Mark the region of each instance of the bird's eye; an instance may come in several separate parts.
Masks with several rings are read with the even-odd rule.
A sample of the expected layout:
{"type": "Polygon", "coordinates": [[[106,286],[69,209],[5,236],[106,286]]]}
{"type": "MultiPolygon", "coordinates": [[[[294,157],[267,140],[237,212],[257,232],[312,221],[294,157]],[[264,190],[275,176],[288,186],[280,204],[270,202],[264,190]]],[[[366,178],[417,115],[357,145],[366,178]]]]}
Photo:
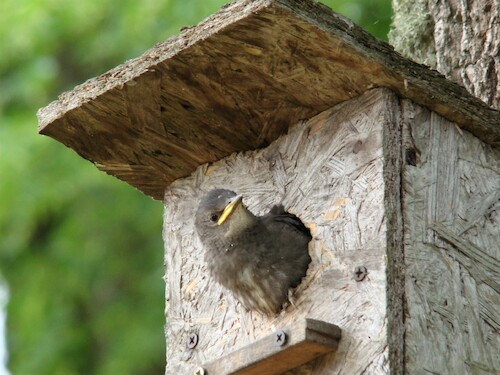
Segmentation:
{"type": "Polygon", "coordinates": [[[219,219],[219,215],[215,213],[212,213],[210,217],[210,220],[213,222],[217,222],[219,219]]]}

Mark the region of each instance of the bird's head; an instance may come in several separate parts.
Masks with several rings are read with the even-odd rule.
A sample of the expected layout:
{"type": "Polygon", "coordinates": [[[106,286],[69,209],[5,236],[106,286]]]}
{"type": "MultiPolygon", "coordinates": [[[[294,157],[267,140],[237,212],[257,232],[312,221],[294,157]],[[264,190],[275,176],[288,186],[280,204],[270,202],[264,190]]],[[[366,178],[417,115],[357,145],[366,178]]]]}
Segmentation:
{"type": "Polygon", "coordinates": [[[255,217],[244,205],[242,201],[242,196],[230,190],[218,189],[208,192],[202,199],[196,213],[195,225],[201,240],[205,243],[209,241],[213,243],[231,241],[246,229],[254,223],[255,217]]]}

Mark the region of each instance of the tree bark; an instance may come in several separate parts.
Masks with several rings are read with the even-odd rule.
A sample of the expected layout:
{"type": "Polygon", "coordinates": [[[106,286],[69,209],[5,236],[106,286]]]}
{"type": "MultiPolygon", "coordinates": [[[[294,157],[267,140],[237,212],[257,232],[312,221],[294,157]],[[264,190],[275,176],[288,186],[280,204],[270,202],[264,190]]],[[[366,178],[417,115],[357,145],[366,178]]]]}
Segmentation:
{"type": "Polygon", "coordinates": [[[389,40],[400,53],[421,63],[426,64],[436,69],[448,78],[462,85],[471,93],[496,109],[500,109],[500,0],[393,0],[394,18],[393,28],[389,35],[389,40]]]}

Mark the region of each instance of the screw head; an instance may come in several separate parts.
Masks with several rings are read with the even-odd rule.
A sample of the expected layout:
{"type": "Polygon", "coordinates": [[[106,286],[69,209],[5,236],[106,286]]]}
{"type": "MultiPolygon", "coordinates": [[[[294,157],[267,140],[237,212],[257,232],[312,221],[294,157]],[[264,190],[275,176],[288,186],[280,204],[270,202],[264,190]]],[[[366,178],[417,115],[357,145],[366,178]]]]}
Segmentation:
{"type": "Polygon", "coordinates": [[[275,339],[274,337],[275,343],[279,346],[284,346],[287,340],[287,337],[285,332],[281,330],[275,332],[275,339]]]}
{"type": "Polygon", "coordinates": [[[356,281],[359,282],[365,279],[368,273],[367,268],[364,266],[359,266],[357,267],[356,267],[354,272],[356,281]]]}
{"type": "Polygon", "coordinates": [[[198,342],[198,335],[195,333],[190,333],[187,338],[186,343],[187,348],[191,349],[195,348],[198,342]]]}

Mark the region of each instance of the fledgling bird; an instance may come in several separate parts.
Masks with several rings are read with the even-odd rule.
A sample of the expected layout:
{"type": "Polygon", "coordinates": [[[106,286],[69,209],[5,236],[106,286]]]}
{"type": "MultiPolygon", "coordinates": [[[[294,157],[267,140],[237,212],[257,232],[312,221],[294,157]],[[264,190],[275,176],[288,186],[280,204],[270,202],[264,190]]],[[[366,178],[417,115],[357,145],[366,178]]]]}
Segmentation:
{"type": "Polygon", "coordinates": [[[311,259],[308,252],[308,243],[312,238],[309,230],[297,216],[284,211],[283,206],[274,206],[267,215],[258,217],[251,213],[242,202],[242,196],[228,190],[217,189],[211,191],[202,198],[196,213],[195,226],[205,250],[205,260],[211,274],[219,284],[230,290],[241,303],[249,310],[256,310],[268,315],[277,314],[281,309],[283,304],[288,301],[288,291],[298,285],[306,274],[311,259]]]}

